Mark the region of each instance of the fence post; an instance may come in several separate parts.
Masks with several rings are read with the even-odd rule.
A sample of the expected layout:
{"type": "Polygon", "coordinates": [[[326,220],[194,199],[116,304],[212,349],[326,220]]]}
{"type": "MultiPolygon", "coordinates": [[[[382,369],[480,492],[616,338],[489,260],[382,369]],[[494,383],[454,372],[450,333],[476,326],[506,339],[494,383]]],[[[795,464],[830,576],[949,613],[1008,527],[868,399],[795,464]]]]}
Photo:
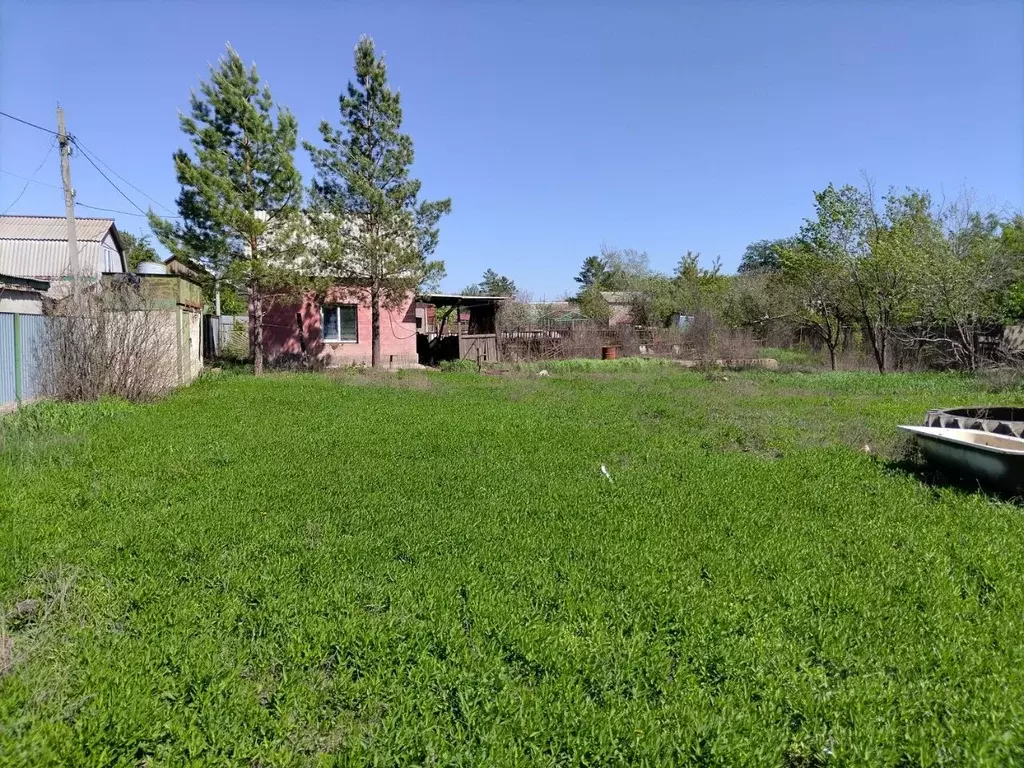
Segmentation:
{"type": "Polygon", "coordinates": [[[23,377],[21,347],[21,317],[19,313],[13,313],[13,328],[14,342],[13,346],[14,354],[14,374],[15,396],[16,402],[20,406],[22,402],[23,392],[23,377]]]}

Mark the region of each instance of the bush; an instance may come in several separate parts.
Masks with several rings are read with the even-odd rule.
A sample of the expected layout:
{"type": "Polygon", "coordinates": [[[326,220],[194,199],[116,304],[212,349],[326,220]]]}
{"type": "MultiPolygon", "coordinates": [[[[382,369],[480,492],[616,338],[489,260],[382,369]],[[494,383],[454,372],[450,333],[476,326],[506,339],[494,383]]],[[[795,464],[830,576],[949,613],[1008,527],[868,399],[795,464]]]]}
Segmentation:
{"type": "Polygon", "coordinates": [[[63,401],[85,401],[111,396],[137,401],[153,399],[176,384],[178,331],[175,312],[156,310],[136,276],[126,275],[99,283],[78,282],[76,293],[52,304],[38,360],[43,373],[42,388],[45,395],[63,401]]]}

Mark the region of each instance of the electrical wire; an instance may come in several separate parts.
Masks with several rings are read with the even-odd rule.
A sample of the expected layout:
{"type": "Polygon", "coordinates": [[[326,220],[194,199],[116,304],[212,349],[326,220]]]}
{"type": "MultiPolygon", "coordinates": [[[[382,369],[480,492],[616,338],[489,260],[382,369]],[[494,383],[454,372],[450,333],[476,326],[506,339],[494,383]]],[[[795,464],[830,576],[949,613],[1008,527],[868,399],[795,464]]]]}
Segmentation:
{"type": "MultiPolygon", "coordinates": [[[[124,183],[173,216],[171,209],[143,191],[119,174],[108,164],[89,150],[74,136],[67,134],[68,140],[81,151],[83,155],[96,169],[135,209],[139,211],[139,215],[148,215],[98,167],[97,162],[103,166],[124,183]]],[[[58,132],[6,112],[0,111],[0,115],[33,128],[43,131],[55,137],[61,136],[58,132]]],[[[17,177],[17,173],[5,172],[17,177]]],[[[34,182],[44,184],[44,182],[34,182]]],[[[106,209],[116,212],[112,209],[106,209]]]]}
{"type": "MultiPolygon", "coordinates": [[[[122,210],[96,206],[86,204],[76,201],[74,205],[93,210],[115,213],[130,216],[148,218],[148,214],[141,214],[122,210]]],[[[176,215],[173,215],[165,217],[179,219],[183,217],[176,215]]]]}
{"type": "Polygon", "coordinates": [[[22,189],[13,202],[6,207],[0,215],[4,215],[8,213],[21,198],[23,196],[29,185],[35,181],[34,177],[42,168],[46,161],[49,157],[56,143],[52,138],[48,148],[42,160],[33,172],[31,177],[18,177],[24,179],[26,183],[24,184],[22,189]]]}
{"type": "Polygon", "coordinates": [[[19,201],[24,194],[30,184],[27,180],[22,189],[13,202],[4,209],[1,215],[6,215],[9,210],[19,201]]]}
{"type": "MultiPolygon", "coordinates": [[[[389,321],[391,328],[392,334],[396,339],[405,340],[412,338],[417,335],[420,331],[414,330],[412,334],[405,336],[400,336],[396,331],[392,314],[389,310],[387,313],[389,321]]],[[[417,303],[414,300],[413,304],[417,303]]],[[[412,309],[415,311],[415,308],[412,309]]]]}
{"type": "Polygon", "coordinates": [[[0,111],[0,116],[6,117],[12,120],[48,133],[54,136],[60,135],[55,131],[23,119],[2,111],[0,111]]]}
{"type": "Polygon", "coordinates": [[[72,138],[72,143],[85,153],[87,151],[102,165],[120,180],[158,206],[162,208],[169,213],[173,214],[170,208],[164,205],[141,189],[136,186],[119,174],[111,167],[106,163],[94,152],[85,147],[77,138],[72,138]]]}
{"type": "Polygon", "coordinates": [[[0,172],[28,182],[56,189],[61,190],[61,186],[42,181],[24,176],[8,171],[5,169],[0,168],[0,172]]]}
{"type": "Polygon", "coordinates": [[[72,138],[72,143],[79,148],[80,152],[86,159],[108,183],[138,211],[142,216],[147,216],[147,213],[139,206],[109,178],[86,151],[72,138]]]}

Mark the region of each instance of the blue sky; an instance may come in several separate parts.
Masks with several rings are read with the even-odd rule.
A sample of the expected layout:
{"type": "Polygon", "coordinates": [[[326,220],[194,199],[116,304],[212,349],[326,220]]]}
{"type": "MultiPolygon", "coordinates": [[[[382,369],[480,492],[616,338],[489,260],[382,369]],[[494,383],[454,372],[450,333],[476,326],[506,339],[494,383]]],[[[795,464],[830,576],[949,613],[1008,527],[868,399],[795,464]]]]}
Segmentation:
{"type": "MultiPolygon", "coordinates": [[[[1024,2],[756,3],[467,2],[349,3],[193,2],[0,2],[0,109],[50,127],[58,99],[65,106],[70,132],[133,185],[172,209],[177,193],[170,153],[184,143],[175,115],[229,40],[246,60],[255,62],[277,98],[298,116],[301,138],[316,139],[320,119],[337,120],[337,98],[351,74],[353,46],[362,33],[371,34],[387,57],[392,83],[400,89],[426,196],[453,198],[453,214],[443,221],[438,256],[448,264],[446,287],[455,291],[492,267],[549,300],[571,289],[582,260],[604,244],[648,250],[654,267],[670,271],[684,251],[698,251],[733,271],[747,242],[792,234],[811,210],[812,192],[830,183],[859,182],[865,170],[879,185],[916,186],[951,196],[966,185],[992,208],[1024,208],[1024,2]]],[[[59,163],[46,134],[0,119],[0,212],[62,214],[60,189],[33,182],[12,206],[26,182],[11,173],[59,186],[59,163]]],[[[82,158],[75,158],[72,172],[80,203],[134,211],[82,158]]],[[[136,231],[146,226],[139,217],[115,215],[119,228],[136,231]]],[[[142,194],[117,182],[143,209],[150,203],[142,194]]],[[[309,162],[300,148],[299,165],[308,176],[309,162]]]]}

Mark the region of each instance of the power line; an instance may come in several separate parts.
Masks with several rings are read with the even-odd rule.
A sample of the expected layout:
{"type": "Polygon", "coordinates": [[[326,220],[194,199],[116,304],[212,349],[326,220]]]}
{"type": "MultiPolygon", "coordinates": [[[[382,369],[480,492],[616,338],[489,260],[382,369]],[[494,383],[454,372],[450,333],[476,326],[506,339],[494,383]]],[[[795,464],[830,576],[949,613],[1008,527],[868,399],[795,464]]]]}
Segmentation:
{"type": "Polygon", "coordinates": [[[76,138],[72,138],[72,142],[81,149],[84,153],[87,151],[91,153],[97,161],[110,171],[115,176],[130,187],[169,213],[173,213],[169,208],[158,201],[136,186],[119,174],[93,152],[89,150],[76,138]]]}
{"type": "MultiPolygon", "coordinates": [[[[148,218],[148,214],[142,214],[110,208],[95,206],[86,204],[76,201],[74,205],[93,210],[102,211],[130,216],[148,218]]],[[[182,218],[181,216],[175,215],[171,215],[166,218],[182,218]]]]}
{"type": "Polygon", "coordinates": [[[110,179],[83,148],[76,142],[72,141],[80,150],[82,154],[105,180],[135,208],[144,216],[148,214],[140,207],[110,179]]]}
{"type": "Polygon", "coordinates": [[[32,177],[19,177],[24,179],[26,183],[24,184],[22,189],[12,203],[8,205],[0,215],[4,215],[13,208],[15,204],[19,201],[26,191],[30,183],[35,182],[34,176],[41,170],[46,161],[49,157],[55,145],[55,141],[51,139],[48,149],[43,159],[32,173],[32,177]]]}
{"type": "MultiPolygon", "coordinates": [[[[101,164],[115,176],[127,185],[170,214],[167,218],[182,218],[181,216],[173,214],[170,209],[123,177],[97,156],[93,157],[90,152],[76,137],[68,135],[70,142],[80,150],[82,155],[113,188],[139,212],[137,213],[95,206],[76,202],[75,204],[85,208],[133,216],[149,217],[147,213],[139,206],[104,173],[97,163],[101,164]]],[[[62,187],[1,169],[1,172],[26,181],[25,185],[15,200],[4,212],[10,209],[22,196],[31,182],[57,189],[62,189],[62,187]]],[[[0,115],[58,137],[59,133],[0,110],[0,115]]],[[[47,154],[34,172],[33,176],[42,168],[55,144],[51,141],[47,154]]]]}
{"type": "Polygon", "coordinates": [[[8,205],[0,215],[5,215],[21,198],[24,194],[28,187],[30,182],[27,180],[22,189],[18,195],[10,205],[8,205]]]}
{"type": "Polygon", "coordinates": [[[48,149],[42,160],[33,172],[32,174],[33,180],[35,175],[40,171],[56,145],[56,141],[51,138],[48,149]]]}
{"type": "Polygon", "coordinates": [[[13,120],[26,125],[48,133],[57,137],[57,132],[39,125],[23,119],[2,111],[0,111],[0,116],[6,117],[13,120]]]}
{"type": "Polygon", "coordinates": [[[22,180],[56,189],[62,189],[61,186],[53,184],[17,174],[0,168],[0,172],[22,180]]]}

